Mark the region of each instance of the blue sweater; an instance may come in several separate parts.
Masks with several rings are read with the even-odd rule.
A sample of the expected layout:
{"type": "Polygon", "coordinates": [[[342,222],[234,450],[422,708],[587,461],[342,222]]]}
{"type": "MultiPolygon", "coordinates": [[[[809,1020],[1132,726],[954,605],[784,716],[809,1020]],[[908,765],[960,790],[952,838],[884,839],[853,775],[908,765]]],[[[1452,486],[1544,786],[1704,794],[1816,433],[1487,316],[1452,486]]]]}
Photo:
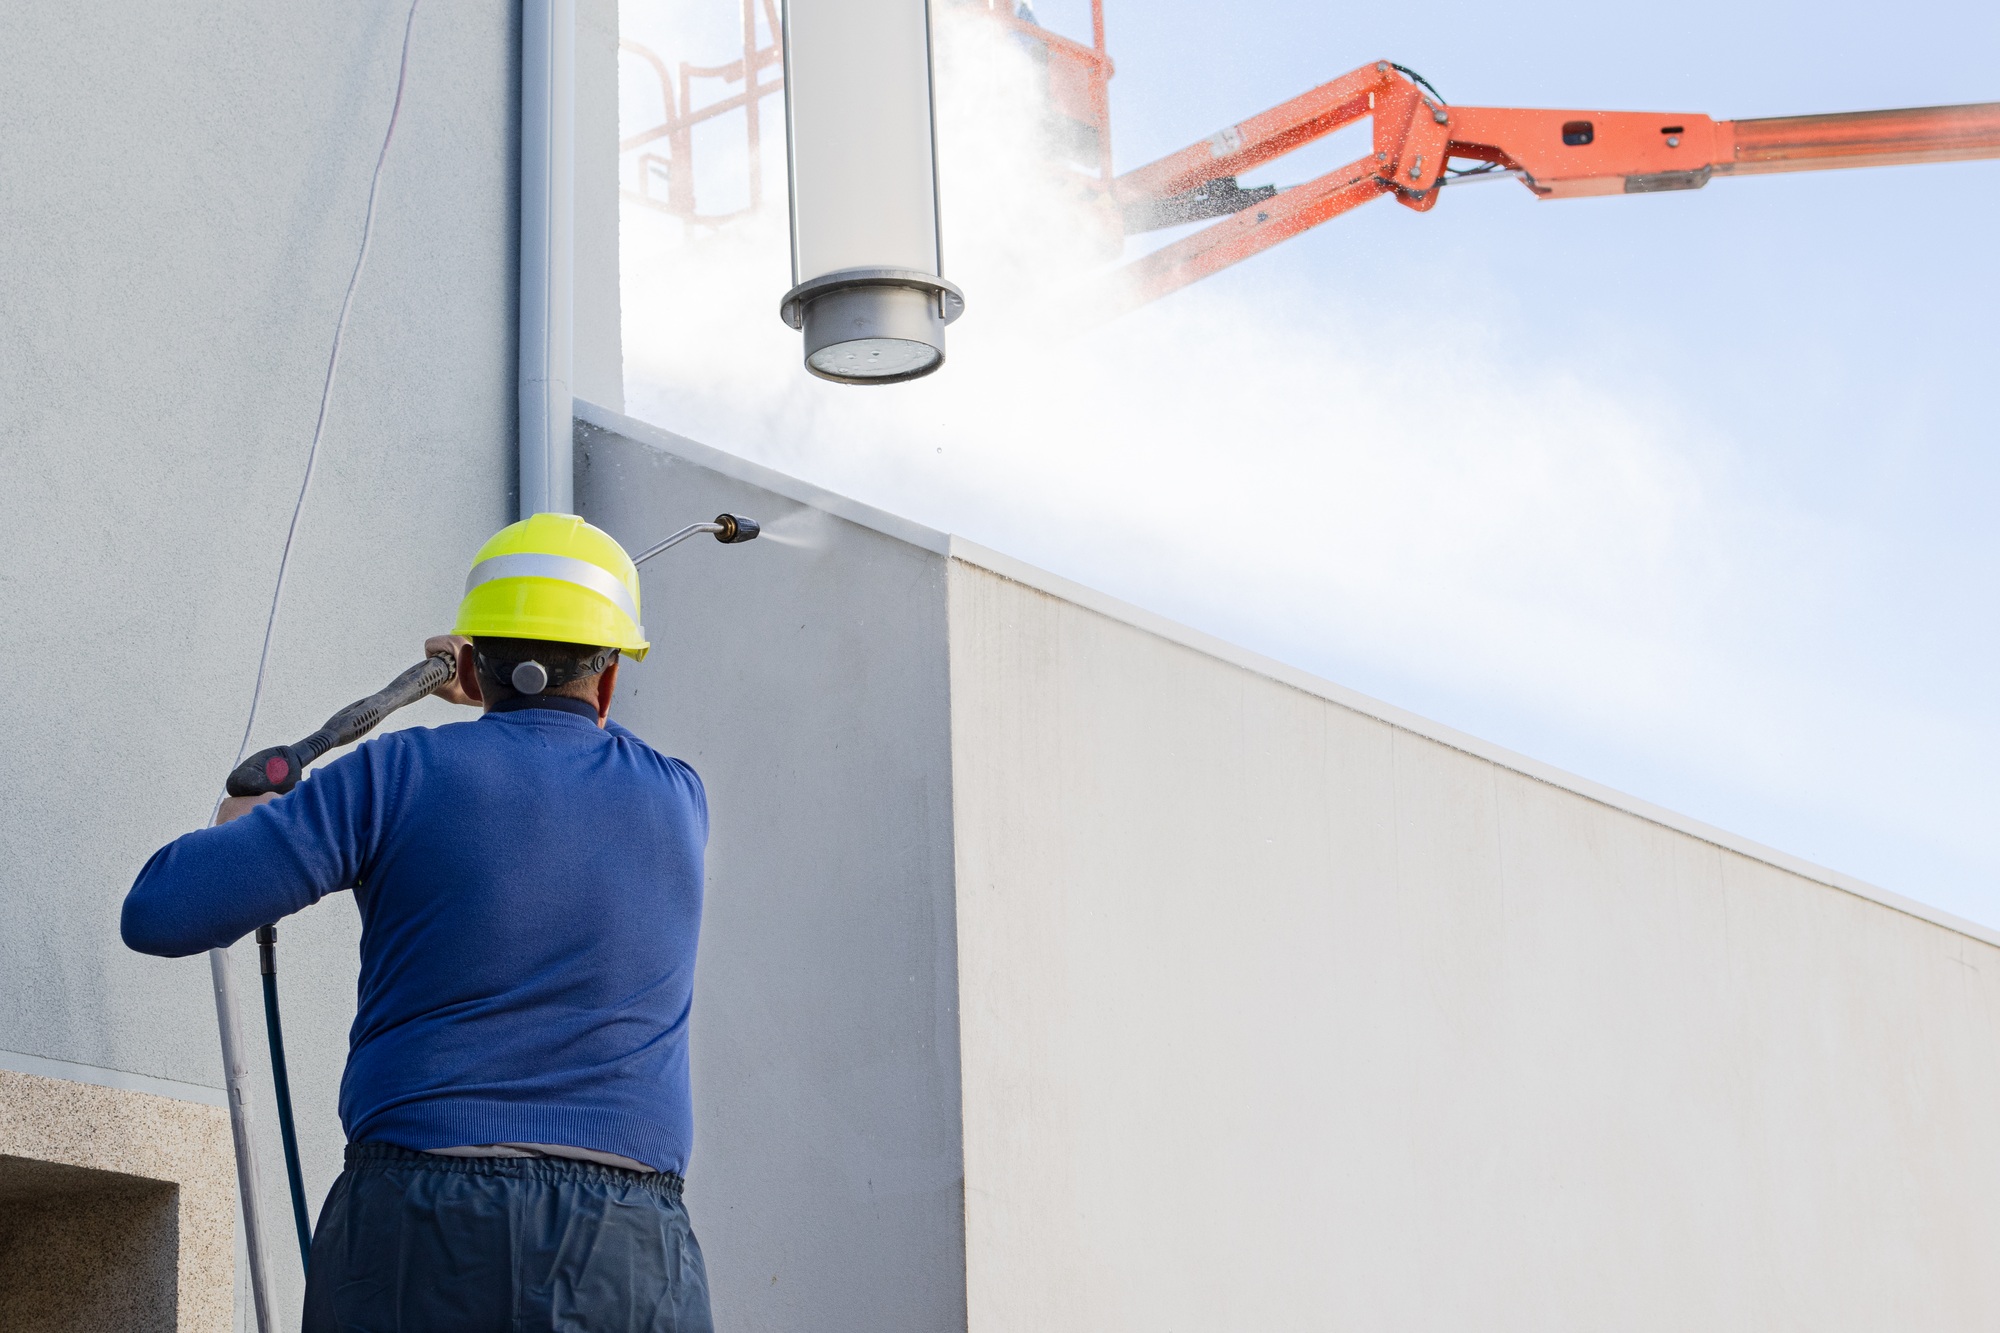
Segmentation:
{"type": "Polygon", "coordinates": [[[457,724],[383,734],[316,772],[290,794],[225,825],[185,834],[151,857],[125,900],[121,933],[132,949],[173,958],[228,944],[335,891],[353,888],[363,922],[358,1002],[338,1108],[349,1141],[382,1141],[415,1150],[500,1143],[559,1144],[627,1156],[658,1169],[684,1173],[692,1138],[687,1042],[708,822],[704,790],[694,772],[613,723],[600,730],[588,705],[552,698],[457,724]]]}

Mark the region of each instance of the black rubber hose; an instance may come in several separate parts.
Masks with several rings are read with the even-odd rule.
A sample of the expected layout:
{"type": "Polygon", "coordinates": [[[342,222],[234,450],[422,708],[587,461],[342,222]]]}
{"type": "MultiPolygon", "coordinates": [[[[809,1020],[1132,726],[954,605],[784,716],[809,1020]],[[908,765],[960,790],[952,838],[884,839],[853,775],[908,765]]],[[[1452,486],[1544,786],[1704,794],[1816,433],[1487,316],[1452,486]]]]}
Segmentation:
{"type": "MultiPolygon", "coordinates": [[[[272,747],[248,758],[228,778],[225,789],[232,797],[289,792],[296,786],[305,767],[332,749],[359,739],[389,714],[435,691],[455,676],[455,660],[450,654],[437,654],[403,671],[384,689],[339,711],[320,729],[296,745],[272,747]]],[[[311,1238],[281,1024],[275,963],[276,927],[268,924],[256,930],[267,1034],[289,1189],[303,1266],[309,1269],[311,1238]]]]}
{"type": "Polygon", "coordinates": [[[276,932],[274,924],[257,929],[263,997],[276,1100],[290,1196],[301,1253],[302,1267],[309,1271],[312,1232],[307,1209],[280,1017],[275,958],[276,932]]]}

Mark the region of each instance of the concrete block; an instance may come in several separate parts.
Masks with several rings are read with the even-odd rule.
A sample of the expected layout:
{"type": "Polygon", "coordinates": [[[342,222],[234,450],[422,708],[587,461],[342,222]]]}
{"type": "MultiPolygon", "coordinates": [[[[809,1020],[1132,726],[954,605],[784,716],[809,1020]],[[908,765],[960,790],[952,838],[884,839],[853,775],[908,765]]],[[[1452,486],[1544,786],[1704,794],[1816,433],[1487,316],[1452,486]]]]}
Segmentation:
{"type": "Polygon", "coordinates": [[[12,1333],[216,1333],[231,1326],[234,1252],[235,1180],[227,1112],[221,1108],[142,1093],[0,1070],[0,1323],[12,1333]]]}

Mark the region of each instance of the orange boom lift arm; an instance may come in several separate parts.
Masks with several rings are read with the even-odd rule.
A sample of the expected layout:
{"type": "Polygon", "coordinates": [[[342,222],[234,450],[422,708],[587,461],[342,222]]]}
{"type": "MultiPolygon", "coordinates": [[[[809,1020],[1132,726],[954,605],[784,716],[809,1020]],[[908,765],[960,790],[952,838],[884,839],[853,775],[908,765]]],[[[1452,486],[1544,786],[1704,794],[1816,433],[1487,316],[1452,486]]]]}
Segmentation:
{"type": "MultiPolygon", "coordinates": [[[[949,0],[948,9],[999,24],[1011,40],[1033,49],[1043,73],[1046,124],[1057,150],[1052,165],[1098,200],[1108,199],[1106,240],[1115,247],[1127,234],[1211,219],[1211,225],[1110,272],[1110,289],[1087,298],[1098,316],[1108,317],[1169,294],[1385,193],[1418,212],[1433,208],[1444,185],[1512,176],[1545,199],[1700,188],[1716,176],[2000,157],[2000,103],[1731,121],[1699,115],[1450,106],[1415,71],[1384,61],[1354,71],[1146,166],[1118,175],[1112,169],[1109,82],[1115,70],[1105,45],[1103,0],[1091,0],[1092,41],[1089,46],[1041,28],[1011,0],[949,0]],[[1355,162],[1294,187],[1240,187],[1237,177],[1367,117],[1372,119],[1372,152],[1355,162]]],[[[678,67],[629,40],[620,47],[649,67],[661,96],[661,121],[620,141],[635,171],[625,197],[698,225],[726,223],[735,213],[705,214],[697,210],[692,162],[695,128],[725,114],[744,111],[751,210],[761,201],[761,103],[783,87],[777,0],[736,0],[741,10],[742,56],[726,65],[678,67]],[[697,83],[724,85],[722,95],[696,105],[697,83]]]]}
{"type": "Polygon", "coordinates": [[[1117,270],[1114,312],[1153,301],[1386,193],[1417,212],[1433,208],[1444,185],[1513,175],[1544,199],[1701,188],[1716,176],[2000,157],[2000,103],[1729,121],[1691,114],[1451,107],[1412,72],[1383,61],[1353,72],[1164,158],[1113,178],[1110,189],[1132,232],[1212,218],[1222,219],[1117,270]],[[1238,187],[1237,176],[1366,117],[1373,117],[1373,152],[1354,162],[1291,189],[1238,187]],[[1481,165],[1454,170],[1454,160],[1481,165]]]}

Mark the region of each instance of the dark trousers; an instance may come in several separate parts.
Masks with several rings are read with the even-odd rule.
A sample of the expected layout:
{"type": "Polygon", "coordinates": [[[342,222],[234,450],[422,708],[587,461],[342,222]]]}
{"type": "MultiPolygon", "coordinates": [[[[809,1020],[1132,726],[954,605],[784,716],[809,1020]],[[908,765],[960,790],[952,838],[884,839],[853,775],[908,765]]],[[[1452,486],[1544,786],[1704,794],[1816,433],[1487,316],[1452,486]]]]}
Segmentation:
{"type": "Polygon", "coordinates": [[[347,1146],[346,1167],[326,1201],[313,1238],[302,1333],[598,1333],[713,1333],[704,1264],[674,1174],[649,1175],[561,1159],[467,1159],[439,1157],[366,1142],[347,1146]]]}

